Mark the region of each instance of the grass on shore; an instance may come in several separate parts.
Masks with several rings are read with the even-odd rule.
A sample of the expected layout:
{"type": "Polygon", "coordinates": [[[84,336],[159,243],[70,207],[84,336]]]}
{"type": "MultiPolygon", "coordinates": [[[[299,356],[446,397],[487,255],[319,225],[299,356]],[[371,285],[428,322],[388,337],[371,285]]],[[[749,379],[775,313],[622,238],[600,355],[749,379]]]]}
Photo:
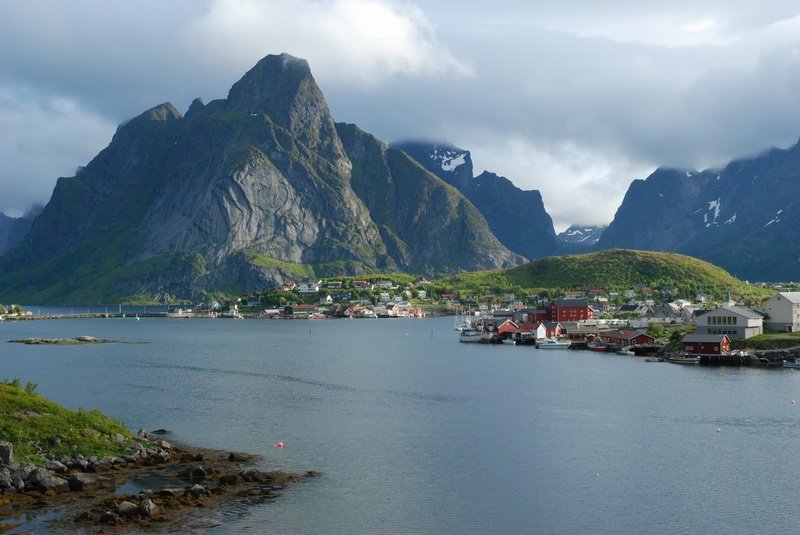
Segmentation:
{"type": "Polygon", "coordinates": [[[79,455],[100,457],[125,454],[133,434],[120,422],[110,418],[95,410],[70,410],[51,401],[36,393],[36,385],[29,382],[24,388],[18,379],[0,381],[0,440],[13,443],[15,462],[28,462],[39,465],[45,463],[41,453],[72,457],[79,455]],[[119,434],[126,440],[119,441],[119,434]]]}

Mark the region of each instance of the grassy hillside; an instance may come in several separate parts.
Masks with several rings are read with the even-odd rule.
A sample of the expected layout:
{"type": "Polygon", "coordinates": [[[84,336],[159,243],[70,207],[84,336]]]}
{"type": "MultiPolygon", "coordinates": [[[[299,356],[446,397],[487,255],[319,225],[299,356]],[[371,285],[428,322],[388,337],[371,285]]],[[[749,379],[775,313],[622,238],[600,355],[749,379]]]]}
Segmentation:
{"type": "Polygon", "coordinates": [[[16,462],[30,462],[42,464],[44,459],[38,453],[44,451],[60,456],[74,456],[79,453],[88,456],[120,455],[126,452],[124,440],[130,439],[131,434],[122,423],[109,418],[94,410],[88,411],[81,409],[77,411],[71,411],[35,393],[36,385],[30,383],[23,388],[18,380],[0,382],[0,441],[7,441],[13,443],[16,462]]]}
{"type": "Polygon", "coordinates": [[[509,291],[542,291],[554,294],[568,290],[586,290],[601,288],[607,292],[628,290],[648,286],[657,294],[662,288],[675,287],[672,296],[694,301],[699,292],[711,298],[721,299],[729,294],[735,299],[757,301],[769,296],[774,292],[738,280],[722,269],[706,262],[680,254],[616,249],[587,254],[548,257],[511,269],[459,274],[442,281],[456,288],[484,290],[488,292],[509,291]]]}

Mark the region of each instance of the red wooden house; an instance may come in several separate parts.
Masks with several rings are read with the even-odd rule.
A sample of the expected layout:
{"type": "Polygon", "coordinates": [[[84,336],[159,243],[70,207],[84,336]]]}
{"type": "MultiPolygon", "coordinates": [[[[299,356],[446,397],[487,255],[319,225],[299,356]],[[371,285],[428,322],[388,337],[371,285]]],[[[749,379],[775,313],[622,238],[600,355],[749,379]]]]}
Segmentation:
{"type": "Polygon", "coordinates": [[[619,348],[624,348],[639,345],[651,345],[655,344],[655,338],[642,331],[610,331],[601,333],[601,339],[605,342],[613,345],[619,348]]]}
{"type": "Polygon", "coordinates": [[[729,353],[731,348],[731,340],[725,335],[690,334],[683,337],[683,349],[686,353],[698,355],[720,355],[729,353]]]}
{"type": "Polygon", "coordinates": [[[594,319],[594,312],[585,299],[572,299],[559,298],[549,302],[548,308],[550,321],[563,322],[573,322],[594,319]]]}
{"type": "Polygon", "coordinates": [[[519,330],[519,326],[514,322],[510,320],[506,320],[497,327],[498,335],[504,338],[508,337],[519,330]]]}
{"type": "Polygon", "coordinates": [[[541,323],[545,328],[546,337],[551,338],[556,338],[560,337],[564,334],[563,329],[560,323],[556,321],[547,321],[541,323]]]}

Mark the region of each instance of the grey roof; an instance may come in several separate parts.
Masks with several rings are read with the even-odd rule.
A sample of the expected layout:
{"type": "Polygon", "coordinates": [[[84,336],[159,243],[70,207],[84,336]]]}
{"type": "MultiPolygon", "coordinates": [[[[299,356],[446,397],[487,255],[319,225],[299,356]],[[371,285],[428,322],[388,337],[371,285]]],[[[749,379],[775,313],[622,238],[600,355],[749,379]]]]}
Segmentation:
{"type": "Polygon", "coordinates": [[[708,314],[712,314],[717,311],[722,310],[728,311],[741,316],[751,319],[759,319],[764,317],[753,310],[742,307],[734,306],[725,306],[719,308],[708,311],[708,314]]]}
{"type": "Polygon", "coordinates": [[[552,300],[556,305],[560,307],[569,306],[588,306],[588,303],[586,299],[572,298],[559,298],[552,300]]]}
{"type": "Polygon", "coordinates": [[[800,292],[779,292],[779,295],[786,299],[792,303],[800,303],[800,292]]]}
{"type": "Polygon", "coordinates": [[[652,307],[651,306],[651,310],[650,314],[655,315],[659,315],[665,317],[677,317],[678,315],[673,308],[669,305],[656,305],[652,307]]]}

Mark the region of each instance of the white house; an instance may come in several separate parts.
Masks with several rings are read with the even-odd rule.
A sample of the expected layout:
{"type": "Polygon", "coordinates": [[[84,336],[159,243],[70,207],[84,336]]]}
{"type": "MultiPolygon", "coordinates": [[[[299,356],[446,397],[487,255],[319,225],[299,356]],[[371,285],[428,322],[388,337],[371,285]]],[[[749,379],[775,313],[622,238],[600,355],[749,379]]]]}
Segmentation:
{"type": "Polygon", "coordinates": [[[795,332],[800,330],[800,292],[779,292],[765,302],[763,309],[764,314],[769,317],[765,321],[766,327],[771,330],[790,332],[795,332]]]}
{"type": "Polygon", "coordinates": [[[298,287],[298,293],[316,293],[320,291],[321,285],[321,281],[307,281],[301,283],[298,287]]]}
{"type": "Polygon", "coordinates": [[[746,339],[763,333],[763,316],[749,309],[733,306],[725,306],[710,310],[697,318],[696,335],[727,335],[731,339],[746,339]]]}

